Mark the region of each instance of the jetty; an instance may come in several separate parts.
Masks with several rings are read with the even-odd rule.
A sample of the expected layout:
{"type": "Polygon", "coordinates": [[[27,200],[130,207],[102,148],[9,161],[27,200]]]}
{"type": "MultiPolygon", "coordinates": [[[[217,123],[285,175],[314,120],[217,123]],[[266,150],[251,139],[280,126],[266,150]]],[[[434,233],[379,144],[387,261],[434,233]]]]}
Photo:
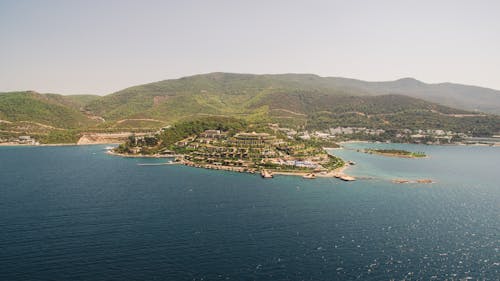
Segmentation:
{"type": "Polygon", "coordinates": [[[167,162],[161,163],[139,163],[136,165],[141,166],[154,166],[171,165],[178,164],[178,163],[171,161],[167,162]]]}
{"type": "Polygon", "coordinates": [[[273,178],[273,174],[264,169],[264,170],[261,171],[261,177],[264,178],[273,178]]]}
{"type": "Polygon", "coordinates": [[[436,183],[431,179],[419,179],[415,180],[401,179],[396,179],[392,180],[393,183],[402,184],[412,183],[425,184],[429,184],[436,183]]]}

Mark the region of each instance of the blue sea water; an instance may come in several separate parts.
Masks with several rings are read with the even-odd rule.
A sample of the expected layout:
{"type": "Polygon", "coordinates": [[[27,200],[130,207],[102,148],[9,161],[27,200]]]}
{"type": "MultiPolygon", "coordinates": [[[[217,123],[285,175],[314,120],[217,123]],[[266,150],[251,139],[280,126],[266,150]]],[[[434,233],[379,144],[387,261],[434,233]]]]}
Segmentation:
{"type": "Polygon", "coordinates": [[[206,170],[174,165],[156,166],[140,166],[136,164],[165,162],[161,159],[126,159],[104,154],[103,146],[55,147],[0,147],[0,280],[392,280],[500,280],[500,147],[429,146],[370,144],[349,144],[346,149],[331,152],[358,163],[346,172],[366,179],[348,183],[333,179],[305,180],[297,177],[279,176],[271,180],[264,180],[256,175],[206,170]],[[427,152],[429,159],[400,159],[360,153],[355,149],[376,146],[427,152]],[[390,181],[396,178],[432,178],[435,184],[395,184],[390,181]]]}

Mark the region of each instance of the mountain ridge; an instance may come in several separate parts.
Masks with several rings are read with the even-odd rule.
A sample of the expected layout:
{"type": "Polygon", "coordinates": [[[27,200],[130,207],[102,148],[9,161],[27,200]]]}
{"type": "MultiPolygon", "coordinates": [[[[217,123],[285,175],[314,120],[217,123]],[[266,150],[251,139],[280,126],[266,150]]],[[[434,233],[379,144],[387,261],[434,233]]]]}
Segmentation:
{"type": "Polygon", "coordinates": [[[284,91],[313,91],[335,95],[360,96],[358,95],[372,96],[394,94],[404,95],[425,100],[447,106],[470,111],[477,111],[496,114],[500,114],[500,91],[481,87],[449,83],[428,84],[413,78],[402,78],[394,81],[380,82],[371,82],[349,78],[335,77],[323,77],[313,74],[290,73],[286,74],[242,74],[234,73],[214,72],[206,74],[200,74],[139,85],[127,88],[103,97],[98,104],[90,105],[90,109],[102,114],[111,108],[105,109],[106,105],[117,108],[112,101],[131,99],[140,96],[144,97],[151,96],[173,96],[188,92],[194,93],[215,91],[233,95],[251,91],[256,95],[263,92],[284,91]]]}
{"type": "MultiPolygon", "coordinates": [[[[455,108],[496,114],[500,115],[500,91],[492,88],[449,82],[427,83],[412,77],[405,77],[388,81],[369,81],[353,78],[348,78],[336,76],[320,76],[315,74],[305,73],[260,74],[217,72],[191,75],[178,78],[167,79],[128,87],[106,95],[60,95],[69,98],[74,96],[108,97],[142,88],[151,86],[153,92],[155,87],[159,95],[165,95],[164,90],[160,89],[165,85],[177,81],[184,81],[199,78],[209,79],[225,83],[229,80],[249,81],[253,78],[264,77],[269,80],[274,79],[278,82],[277,87],[286,83],[288,88],[308,90],[315,90],[345,92],[350,95],[375,95],[400,94],[418,98],[455,108]]],[[[262,81],[260,86],[264,86],[266,82],[262,81]]],[[[170,91],[175,92],[175,87],[170,91]]]]}
{"type": "MultiPolygon", "coordinates": [[[[481,135],[487,135],[500,131],[500,116],[479,113],[469,109],[443,105],[429,100],[428,96],[436,92],[442,98],[455,92],[461,100],[479,87],[450,84],[428,84],[409,77],[389,82],[368,82],[360,80],[320,76],[312,74],[275,74],[261,75],[215,72],[133,86],[105,96],[66,96],[54,94],[41,94],[34,92],[0,93],[0,119],[9,122],[26,121],[61,129],[94,130],[106,131],[113,130],[138,130],[153,129],[180,121],[211,116],[225,116],[239,118],[254,122],[278,122],[288,126],[316,129],[323,129],[334,126],[357,126],[375,128],[397,129],[403,127],[423,129],[430,128],[442,128],[481,135]]],[[[480,94],[493,96],[492,100],[481,99],[500,113],[500,93],[496,103],[497,91],[480,94]]],[[[8,125],[4,121],[0,126],[0,131],[11,132],[16,128],[22,130],[24,124],[8,125]]],[[[448,103],[457,102],[452,99],[447,99],[448,103]]]]}

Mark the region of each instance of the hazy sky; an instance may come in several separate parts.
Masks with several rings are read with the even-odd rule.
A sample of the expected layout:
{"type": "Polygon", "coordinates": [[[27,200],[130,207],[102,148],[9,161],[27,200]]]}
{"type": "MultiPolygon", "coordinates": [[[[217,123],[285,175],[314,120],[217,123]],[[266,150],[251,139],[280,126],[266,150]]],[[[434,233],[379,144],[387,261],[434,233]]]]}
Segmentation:
{"type": "Polygon", "coordinates": [[[107,94],[133,85],[190,75],[217,71],[251,73],[312,73],[324,76],[339,76],[370,80],[392,80],[404,77],[413,77],[426,82],[456,82],[500,89],[500,0],[474,1],[405,0],[383,1],[368,0],[280,1],[265,0],[239,1],[235,0],[169,1],[139,1],[77,0],[46,1],[0,0],[0,91],[31,90],[69,94],[107,94]]]}

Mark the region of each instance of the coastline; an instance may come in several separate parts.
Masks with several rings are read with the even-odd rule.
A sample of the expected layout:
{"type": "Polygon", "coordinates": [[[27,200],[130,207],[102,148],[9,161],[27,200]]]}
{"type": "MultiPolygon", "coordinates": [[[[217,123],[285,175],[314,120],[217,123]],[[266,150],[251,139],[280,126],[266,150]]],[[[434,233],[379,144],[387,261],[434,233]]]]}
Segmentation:
{"type": "MultiPolygon", "coordinates": [[[[343,141],[336,143],[341,146],[345,144],[365,143],[376,144],[406,144],[415,145],[436,146],[479,146],[496,147],[500,147],[500,143],[493,144],[479,143],[463,143],[461,142],[447,143],[433,144],[435,143],[430,144],[424,143],[420,143],[388,142],[372,141],[362,140],[346,140],[348,141],[343,141]]],[[[330,149],[339,149],[337,148],[327,148],[330,149]]]]}
{"type": "Polygon", "coordinates": [[[14,147],[18,146],[23,147],[48,147],[65,146],[77,146],[77,144],[75,143],[67,143],[49,144],[28,144],[10,143],[0,143],[0,146],[9,147],[14,147]]]}
{"type": "MultiPolygon", "coordinates": [[[[342,165],[344,166],[335,169],[331,171],[324,173],[326,172],[313,173],[318,179],[319,178],[331,178],[348,177],[352,177],[344,173],[344,171],[350,166],[346,164],[342,165]]],[[[300,176],[302,177],[307,175],[312,174],[311,172],[290,172],[270,170],[271,171],[273,175],[277,175],[296,176],[300,176]]]]}
{"type": "Polygon", "coordinates": [[[116,156],[128,158],[173,158],[181,156],[182,155],[162,155],[158,154],[150,155],[146,155],[138,154],[140,155],[134,154],[128,154],[118,153],[111,150],[107,150],[106,153],[106,154],[116,156]]]}
{"type": "Polygon", "coordinates": [[[113,142],[107,142],[105,143],[89,143],[85,144],[69,143],[61,143],[41,144],[31,144],[11,143],[0,143],[0,146],[8,146],[12,147],[16,146],[29,147],[48,147],[67,146],[82,146],[101,145],[118,145],[121,143],[113,142]]]}
{"type": "MultiPolygon", "coordinates": [[[[318,178],[337,178],[345,180],[351,181],[355,180],[355,178],[346,174],[345,171],[350,165],[344,162],[344,165],[331,171],[327,172],[322,172],[316,173],[309,171],[299,171],[295,172],[287,171],[271,170],[267,170],[273,175],[296,176],[302,177],[313,174],[318,178]]],[[[217,165],[209,164],[200,164],[189,161],[184,160],[180,161],[171,163],[190,167],[217,170],[229,171],[243,173],[248,173],[255,174],[260,170],[254,169],[248,169],[244,167],[232,166],[217,165]]],[[[164,158],[172,158],[181,157],[184,155],[141,155],[123,154],[114,152],[108,149],[105,154],[127,158],[155,158],[159,159],[164,158]]]]}
{"type": "MultiPolygon", "coordinates": [[[[349,181],[361,179],[368,179],[363,177],[354,177],[345,172],[351,166],[346,161],[343,166],[327,172],[295,171],[268,170],[272,175],[283,176],[305,177],[314,173],[314,178],[338,178],[345,181],[349,181]]],[[[243,167],[233,166],[225,166],[209,164],[200,164],[183,160],[181,161],[169,163],[175,165],[182,165],[197,168],[235,172],[243,173],[258,174],[260,170],[254,169],[248,169],[243,167]]],[[[172,159],[177,157],[181,157],[184,155],[137,155],[116,153],[109,149],[104,152],[109,155],[127,158],[137,158],[172,159]]],[[[394,184],[405,184],[409,183],[416,184],[431,184],[436,182],[431,179],[413,179],[395,178],[388,180],[394,184]]],[[[24,144],[5,144],[0,144],[0,147],[12,147],[16,146],[23,147],[48,147],[71,146],[81,146],[83,145],[71,144],[42,144],[38,145],[24,144]]],[[[83,146],[101,145],[103,144],[84,144],[83,146]]],[[[410,158],[412,157],[396,156],[391,156],[398,158],[410,158]]],[[[338,148],[325,148],[328,149],[345,149],[345,147],[340,147],[338,148]]],[[[365,141],[354,141],[358,143],[365,141]]],[[[112,145],[117,143],[108,143],[112,145]]],[[[383,156],[389,156],[387,155],[379,154],[383,156]]],[[[421,158],[429,158],[427,156],[421,158]]]]}

